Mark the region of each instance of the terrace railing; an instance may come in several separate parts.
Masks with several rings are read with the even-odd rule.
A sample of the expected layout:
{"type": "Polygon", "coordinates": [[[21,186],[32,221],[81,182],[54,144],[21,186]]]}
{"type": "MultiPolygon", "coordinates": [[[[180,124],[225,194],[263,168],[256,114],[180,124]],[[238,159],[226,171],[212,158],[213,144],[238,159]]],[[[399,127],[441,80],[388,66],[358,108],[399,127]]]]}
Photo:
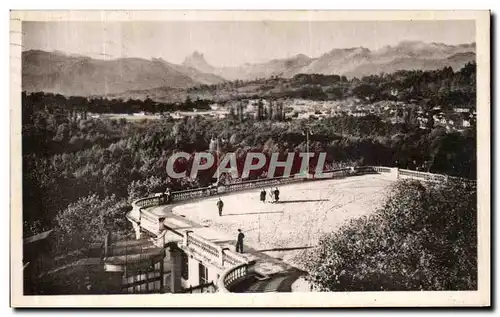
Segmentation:
{"type": "Polygon", "coordinates": [[[407,178],[419,180],[427,182],[436,183],[442,183],[447,181],[448,177],[448,176],[438,174],[434,174],[425,172],[415,171],[403,169],[399,169],[399,177],[402,178],[407,178]]]}
{"type": "Polygon", "coordinates": [[[239,255],[238,254],[226,249],[223,249],[222,253],[223,257],[223,259],[222,263],[224,267],[230,267],[238,265],[243,263],[247,263],[247,260],[243,257],[239,255]]]}
{"type": "Polygon", "coordinates": [[[243,263],[230,268],[223,272],[219,279],[217,283],[218,292],[223,293],[230,293],[232,287],[241,281],[247,278],[248,274],[248,263],[243,263]]]}
{"type": "Polygon", "coordinates": [[[183,243],[186,248],[190,249],[201,256],[210,260],[216,263],[222,264],[223,258],[222,251],[222,247],[212,242],[207,240],[200,236],[198,236],[192,232],[186,231],[184,234],[184,241],[183,243]]]}
{"type": "Polygon", "coordinates": [[[172,201],[180,201],[187,200],[195,198],[207,197],[213,195],[218,191],[215,187],[201,187],[203,188],[199,188],[186,190],[174,192],[172,194],[172,201]]]}
{"type": "Polygon", "coordinates": [[[303,181],[307,178],[298,176],[297,174],[292,177],[283,177],[267,178],[252,180],[244,181],[232,184],[226,185],[221,189],[225,192],[232,192],[263,187],[268,187],[286,184],[290,183],[294,183],[303,181]]]}
{"type": "Polygon", "coordinates": [[[193,252],[206,259],[211,260],[209,261],[216,264],[220,267],[231,267],[243,263],[247,263],[247,260],[243,257],[235,253],[230,250],[219,245],[189,231],[184,232],[183,246],[189,249],[193,252]]]}
{"type": "Polygon", "coordinates": [[[387,167],[379,166],[372,166],[372,167],[376,172],[381,173],[390,173],[392,172],[391,168],[387,167]]]}
{"type": "Polygon", "coordinates": [[[164,199],[160,196],[154,196],[152,197],[148,197],[139,199],[135,201],[135,205],[141,208],[146,208],[148,207],[162,205],[160,204],[164,203],[164,199]]]}

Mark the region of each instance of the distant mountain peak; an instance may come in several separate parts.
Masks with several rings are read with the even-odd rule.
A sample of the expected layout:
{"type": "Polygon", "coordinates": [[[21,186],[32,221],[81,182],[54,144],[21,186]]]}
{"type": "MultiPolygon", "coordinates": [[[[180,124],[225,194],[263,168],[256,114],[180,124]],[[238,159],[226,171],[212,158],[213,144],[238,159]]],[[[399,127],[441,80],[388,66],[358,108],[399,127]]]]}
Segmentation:
{"type": "Polygon", "coordinates": [[[312,58],[304,54],[300,53],[295,55],[294,55],[288,58],[285,59],[288,60],[308,60],[312,58]]]}
{"type": "Polygon", "coordinates": [[[207,63],[203,54],[203,53],[196,51],[194,51],[191,55],[187,56],[182,64],[182,65],[196,69],[200,71],[208,73],[213,72],[214,68],[214,67],[207,63]]]}
{"type": "Polygon", "coordinates": [[[200,52],[195,50],[192,54],[187,56],[184,61],[184,63],[191,61],[203,62],[206,63],[206,61],[204,57],[203,53],[200,52]]]}
{"type": "Polygon", "coordinates": [[[418,40],[404,40],[400,41],[398,45],[411,45],[420,44],[424,44],[425,42],[418,40]]]}
{"type": "Polygon", "coordinates": [[[204,58],[204,57],[203,53],[199,52],[195,50],[192,55],[193,57],[197,57],[204,58]]]}
{"type": "Polygon", "coordinates": [[[336,48],[324,54],[323,56],[343,56],[353,54],[366,54],[371,52],[370,49],[363,47],[359,46],[361,47],[341,48],[336,48]]]}

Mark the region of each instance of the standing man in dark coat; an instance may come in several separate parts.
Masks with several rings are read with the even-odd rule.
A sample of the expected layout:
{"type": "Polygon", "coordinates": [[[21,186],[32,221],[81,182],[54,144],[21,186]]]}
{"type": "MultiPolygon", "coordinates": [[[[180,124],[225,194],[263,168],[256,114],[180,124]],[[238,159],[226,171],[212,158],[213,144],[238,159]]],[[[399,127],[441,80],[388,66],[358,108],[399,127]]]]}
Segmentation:
{"type": "Polygon", "coordinates": [[[260,200],[265,203],[266,196],[266,192],[265,189],[261,189],[263,190],[260,192],[260,200]]]}
{"type": "Polygon", "coordinates": [[[222,216],[222,212],[224,204],[221,199],[220,197],[217,203],[218,210],[219,214],[219,216],[222,216]]]}
{"type": "Polygon", "coordinates": [[[236,247],[236,252],[243,253],[243,243],[244,235],[241,231],[241,229],[238,229],[239,234],[238,232],[236,247]]]}
{"type": "Polygon", "coordinates": [[[278,203],[279,199],[279,195],[280,193],[278,188],[276,186],[276,190],[275,188],[274,193],[275,203],[278,203]]]}

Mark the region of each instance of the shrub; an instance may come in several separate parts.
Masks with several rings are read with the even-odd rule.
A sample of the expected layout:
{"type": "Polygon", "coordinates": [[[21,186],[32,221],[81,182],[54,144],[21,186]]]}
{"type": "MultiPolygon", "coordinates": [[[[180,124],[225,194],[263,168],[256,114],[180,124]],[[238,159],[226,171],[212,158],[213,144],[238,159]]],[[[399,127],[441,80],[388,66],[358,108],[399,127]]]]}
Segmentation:
{"type": "Polygon", "coordinates": [[[130,183],[128,187],[128,200],[130,203],[135,200],[144,197],[151,196],[156,193],[164,192],[167,187],[166,182],[160,178],[155,176],[151,176],[145,180],[137,180],[130,183]]]}
{"type": "Polygon", "coordinates": [[[477,213],[475,185],[466,185],[459,183],[449,183],[445,185],[432,185],[426,186],[414,181],[402,181],[395,184],[391,195],[382,208],[370,216],[353,220],[336,232],[327,234],[320,239],[318,248],[301,255],[304,267],[310,273],[308,278],[314,286],[323,291],[376,291],[383,290],[396,291],[419,290],[477,290],[477,248],[476,219],[477,213]]]}
{"type": "Polygon", "coordinates": [[[130,231],[125,215],[130,210],[130,206],[125,199],[118,199],[114,195],[102,199],[95,195],[80,198],[77,202],[71,204],[56,216],[56,228],[60,236],[58,240],[58,248],[63,248],[67,250],[86,248],[93,242],[101,242],[105,234],[112,231],[115,236],[127,235],[130,231]]]}

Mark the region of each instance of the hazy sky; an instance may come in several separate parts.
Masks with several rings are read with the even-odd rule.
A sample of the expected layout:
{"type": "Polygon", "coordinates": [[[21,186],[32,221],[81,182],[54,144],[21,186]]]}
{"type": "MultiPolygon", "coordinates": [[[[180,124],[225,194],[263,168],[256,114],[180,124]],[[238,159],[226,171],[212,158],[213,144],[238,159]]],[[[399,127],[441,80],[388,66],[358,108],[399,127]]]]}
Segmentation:
{"type": "Polygon", "coordinates": [[[417,40],[450,44],[470,43],[475,41],[475,21],[371,21],[356,22],[352,21],[326,22],[317,21],[311,22],[250,21],[246,22],[192,22],[188,21],[176,22],[23,22],[23,50],[36,49],[51,51],[57,50],[69,53],[76,53],[98,58],[139,57],[149,59],[153,57],[160,57],[170,62],[180,63],[195,50],[203,53],[207,61],[214,66],[231,66],[293,56],[300,53],[313,57],[317,57],[335,48],[343,48],[363,46],[373,50],[405,40],[417,40]]]}

